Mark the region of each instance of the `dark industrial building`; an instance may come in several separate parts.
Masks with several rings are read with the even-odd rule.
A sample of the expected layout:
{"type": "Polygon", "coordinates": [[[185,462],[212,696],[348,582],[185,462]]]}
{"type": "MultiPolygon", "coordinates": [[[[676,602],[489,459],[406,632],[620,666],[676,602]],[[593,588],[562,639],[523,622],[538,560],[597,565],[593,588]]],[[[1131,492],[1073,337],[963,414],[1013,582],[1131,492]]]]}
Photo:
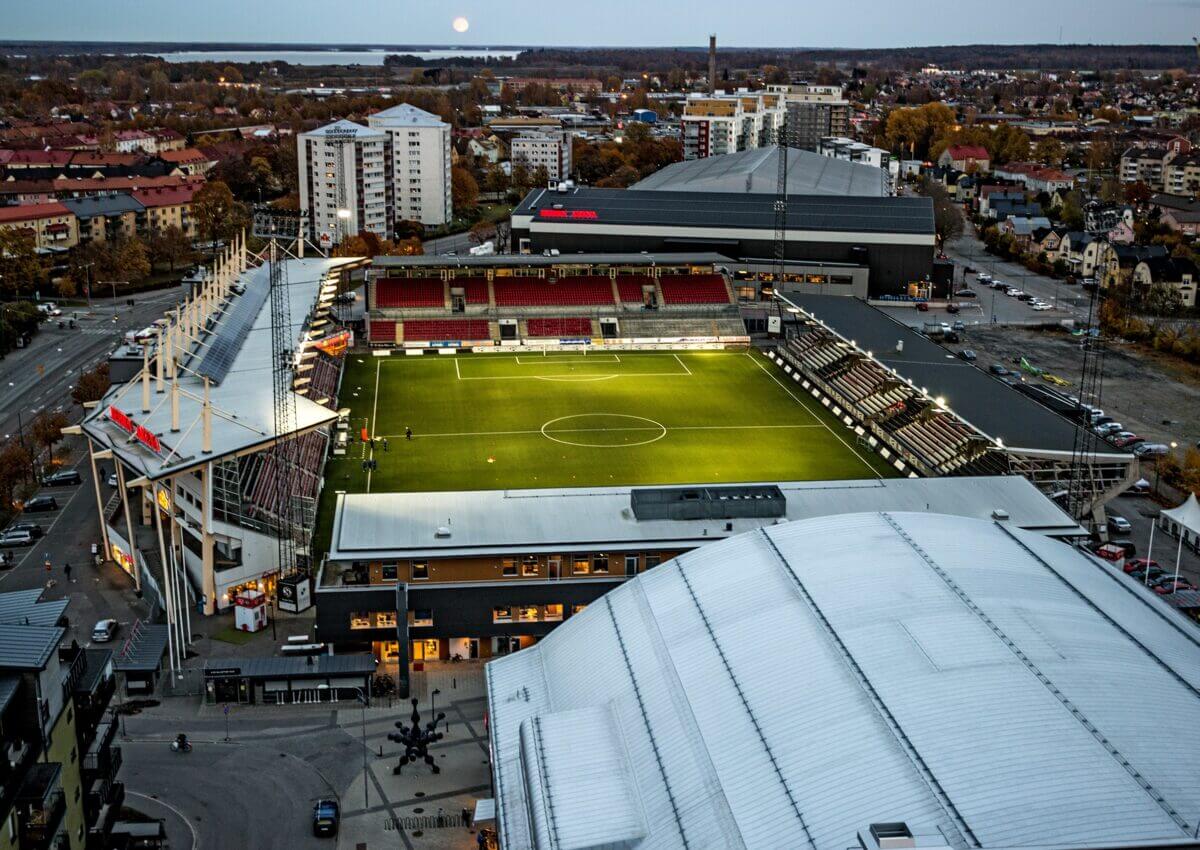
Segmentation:
{"type": "MultiPolygon", "coordinates": [[[[636,252],[714,251],[741,263],[769,263],[774,254],[775,196],[770,193],[627,190],[570,187],[533,190],[514,211],[512,218],[512,243],[521,253],[636,252]]],[[[932,200],[920,197],[841,197],[790,194],[788,201],[787,255],[790,272],[807,273],[810,268],[868,270],[868,297],[909,294],[911,285],[927,281],[932,274],[935,242],[932,200]]]]}

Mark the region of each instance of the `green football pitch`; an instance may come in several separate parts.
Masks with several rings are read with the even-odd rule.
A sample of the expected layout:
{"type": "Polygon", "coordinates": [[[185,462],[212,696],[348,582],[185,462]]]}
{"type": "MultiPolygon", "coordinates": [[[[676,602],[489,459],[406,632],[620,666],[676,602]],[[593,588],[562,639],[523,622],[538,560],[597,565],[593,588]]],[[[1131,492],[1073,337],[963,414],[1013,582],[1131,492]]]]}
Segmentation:
{"type": "Polygon", "coordinates": [[[760,353],[742,352],[533,353],[517,355],[407,356],[374,357],[363,353],[349,354],[338,400],[350,410],[351,440],[346,454],[329,460],[325,492],[382,492],[868,478],[896,474],[883,460],[856,443],[855,436],[760,353]],[[363,461],[374,457],[376,469],[363,469],[363,461]],[[364,427],[374,442],[360,441],[364,427]]]}

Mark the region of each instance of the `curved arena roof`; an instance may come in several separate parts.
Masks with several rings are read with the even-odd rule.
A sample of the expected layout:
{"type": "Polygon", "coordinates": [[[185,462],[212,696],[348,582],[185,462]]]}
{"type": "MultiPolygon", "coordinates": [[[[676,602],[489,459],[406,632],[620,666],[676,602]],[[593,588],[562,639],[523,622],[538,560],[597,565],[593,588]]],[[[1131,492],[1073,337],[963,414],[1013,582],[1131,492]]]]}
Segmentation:
{"type": "Polygon", "coordinates": [[[1200,814],[1200,741],[1192,731],[1200,725],[1200,633],[1141,587],[1064,544],[995,522],[923,513],[858,513],[785,523],[708,545],[638,576],[563,623],[538,645],[486,666],[499,827],[503,847],[772,848],[848,848],[868,823],[898,822],[956,848],[1190,845],[1200,814]]]}

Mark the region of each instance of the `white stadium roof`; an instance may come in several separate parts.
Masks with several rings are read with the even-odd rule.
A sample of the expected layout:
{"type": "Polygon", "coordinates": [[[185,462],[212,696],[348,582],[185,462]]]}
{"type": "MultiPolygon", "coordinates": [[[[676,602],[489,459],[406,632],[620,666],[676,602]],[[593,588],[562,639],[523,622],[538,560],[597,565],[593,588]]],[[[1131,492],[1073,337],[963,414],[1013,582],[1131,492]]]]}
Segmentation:
{"type": "MultiPolygon", "coordinates": [[[[180,432],[172,432],[169,382],[167,391],[156,393],[156,380],[151,380],[150,412],[141,413],[142,393],[140,378],[113,387],[83,421],[84,431],[103,448],[111,448],[130,468],[152,480],[182,471],[204,462],[242,453],[270,443],[275,437],[273,397],[271,319],[269,298],[263,297],[254,305],[258,312],[250,320],[243,336],[234,335],[231,324],[242,318],[237,308],[239,301],[256,299],[269,285],[269,267],[265,264],[247,269],[237,280],[246,291],[231,298],[199,347],[194,345],[180,372],[180,432]],[[208,352],[222,342],[230,347],[231,362],[218,381],[209,385],[212,408],[212,452],[202,452],[203,379],[191,370],[200,369],[208,352]],[[156,453],[108,419],[110,404],[159,437],[164,451],[156,453]]],[[[292,338],[303,344],[310,316],[329,277],[339,266],[356,262],[353,258],[309,258],[286,260],[292,338]]],[[[292,433],[302,432],[337,419],[335,412],[295,393],[295,417],[292,433]]]]}
{"type": "Polygon", "coordinates": [[[938,843],[959,848],[1070,848],[1191,844],[1199,816],[1200,639],[1195,627],[1138,585],[1063,543],[1001,523],[926,513],[855,513],[781,524],[703,547],[632,579],[564,622],[536,646],[489,663],[486,667],[498,826],[504,848],[849,848],[868,823],[903,822],[917,835],[939,835],[938,843]]]}
{"type": "MultiPolygon", "coordinates": [[[[713,156],[671,164],[643,179],[630,188],[636,190],[652,190],[765,194],[776,195],[777,189],[779,147],[772,146],[713,156]]],[[[883,197],[888,195],[886,171],[872,165],[842,160],[805,150],[788,148],[788,194],[883,197]]]]}
{"type": "MultiPolygon", "coordinates": [[[[565,545],[611,551],[660,545],[665,547],[702,545],[775,522],[773,518],[697,519],[636,519],[631,510],[631,493],[637,488],[627,487],[337,494],[330,561],[467,556],[483,551],[527,554],[537,551],[558,551],[565,545]]],[[[997,509],[1007,512],[1013,525],[1054,535],[1083,534],[1083,529],[1022,476],[938,477],[778,483],[787,503],[784,520],[792,521],[852,511],[930,511],[986,519],[997,509]]],[[[673,485],[667,489],[703,489],[719,491],[725,487],[762,486],[755,484],[673,485]]]]}

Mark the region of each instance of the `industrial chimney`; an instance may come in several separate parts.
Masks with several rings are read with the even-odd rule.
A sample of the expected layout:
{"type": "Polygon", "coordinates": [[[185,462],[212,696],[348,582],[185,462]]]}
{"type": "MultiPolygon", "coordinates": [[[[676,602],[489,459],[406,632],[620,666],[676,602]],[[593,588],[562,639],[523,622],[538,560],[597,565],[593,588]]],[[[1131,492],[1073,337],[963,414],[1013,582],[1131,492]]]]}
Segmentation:
{"type": "Polygon", "coordinates": [[[716,88],[716,34],[710,35],[708,60],[708,69],[709,85],[708,90],[710,95],[715,94],[716,88]]]}

